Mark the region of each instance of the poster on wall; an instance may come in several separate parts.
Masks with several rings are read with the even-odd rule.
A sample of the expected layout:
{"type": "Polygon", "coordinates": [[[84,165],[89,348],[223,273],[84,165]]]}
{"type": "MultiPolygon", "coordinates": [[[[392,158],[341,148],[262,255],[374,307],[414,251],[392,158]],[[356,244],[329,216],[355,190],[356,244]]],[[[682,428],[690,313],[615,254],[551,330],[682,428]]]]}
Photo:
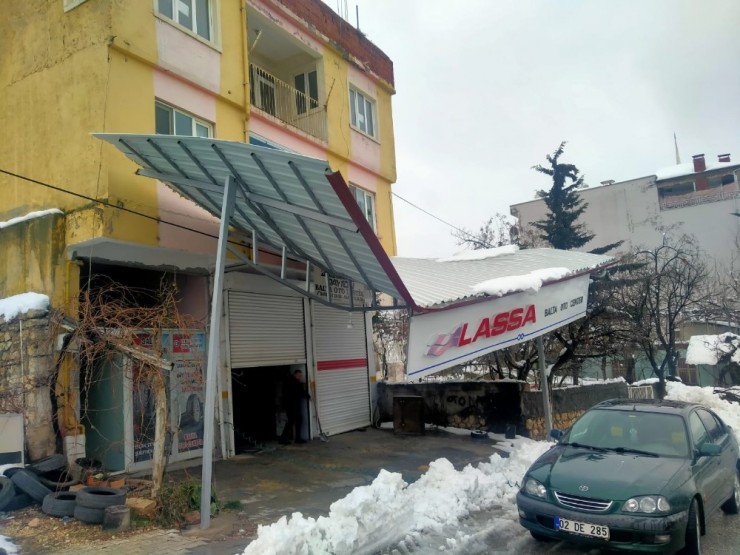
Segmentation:
{"type": "MultiPolygon", "coordinates": [[[[155,398],[147,379],[148,367],[137,360],[133,360],[131,372],[132,382],[132,397],[133,405],[132,409],[133,423],[134,462],[150,461],[153,457],[153,451],[155,431],[155,398]]],[[[135,336],[135,344],[148,350],[152,348],[153,337],[149,334],[139,334],[135,336]]]]}
{"type": "Polygon", "coordinates": [[[177,452],[181,454],[203,448],[204,432],[204,410],[205,388],[204,377],[205,355],[205,334],[201,332],[175,333],[165,339],[164,349],[173,361],[172,378],[171,383],[172,405],[175,412],[174,416],[177,422],[177,452]]]}
{"type": "Polygon", "coordinates": [[[311,288],[311,292],[320,297],[325,298],[331,297],[332,302],[344,305],[350,305],[350,290],[354,300],[352,304],[356,306],[364,306],[366,302],[365,297],[365,290],[363,284],[353,283],[350,288],[350,281],[346,279],[333,277],[314,267],[312,273],[311,288]]]}

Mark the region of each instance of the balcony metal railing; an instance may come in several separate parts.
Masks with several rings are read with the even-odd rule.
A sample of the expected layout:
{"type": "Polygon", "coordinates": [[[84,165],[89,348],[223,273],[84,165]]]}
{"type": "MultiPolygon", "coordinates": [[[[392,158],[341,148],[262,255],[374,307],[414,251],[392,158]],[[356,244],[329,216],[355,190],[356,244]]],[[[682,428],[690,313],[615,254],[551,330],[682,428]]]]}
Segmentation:
{"type": "Polygon", "coordinates": [[[701,191],[696,191],[682,195],[668,196],[659,197],[660,210],[664,210],[680,208],[695,205],[722,201],[735,198],[740,196],[740,189],[737,183],[730,184],[701,191]]]}
{"type": "Polygon", "coordinates": [[[327,141],[327,125],[326,108],[315,98],[310,97],[256,65],[250,63],[250,102],[255,107],[287,124],[323,141],[327,141]]]}

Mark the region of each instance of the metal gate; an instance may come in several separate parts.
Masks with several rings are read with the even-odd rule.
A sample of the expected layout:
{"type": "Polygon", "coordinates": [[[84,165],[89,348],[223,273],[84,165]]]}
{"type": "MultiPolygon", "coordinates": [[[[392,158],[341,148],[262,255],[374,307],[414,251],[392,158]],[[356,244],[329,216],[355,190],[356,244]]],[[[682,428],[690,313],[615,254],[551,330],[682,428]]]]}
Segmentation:
{"type": "Polygon", "coordinates": [[[365,320],[363,314],[353,314],[312,302],[313,328],[316,350],[316,402],[322,432],[331,435],[370,425],[370,402],[365,320]]]}
{"type": "Polygon", "coordinates": [[[228,323],[230,367],[235,368],[297,364],[306,363],[306,351],[303,304],[303,298],[249,293],[237,291],[228,291],[228,323]]]}

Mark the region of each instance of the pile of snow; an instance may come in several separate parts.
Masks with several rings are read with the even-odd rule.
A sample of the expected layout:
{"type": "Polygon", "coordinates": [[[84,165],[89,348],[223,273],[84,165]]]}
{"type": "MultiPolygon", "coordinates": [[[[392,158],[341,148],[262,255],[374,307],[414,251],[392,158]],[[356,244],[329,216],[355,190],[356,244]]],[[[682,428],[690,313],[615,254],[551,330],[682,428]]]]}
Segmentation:
{"type": "Polygon", "coordinates": [[[732,333],[726,333],[718,335],[695,335],[690,338],[686,358],[687,364],[697,365],[701,364],[713,366],[717,364],[720,357],[725,354],[732,353],[731,361],[740,363],[740,336],[732,333]]]}
{"type": "Polygon", "coordinates": [[[666,399],[679,400],[688,402],[701,404],[713,410],[727,424],[732,427],[736,437],[740,443],[740,407],[736,404],[731,403],[720,398],[720,396],[714,393],[714,387],[704,387],[690,386],[675,382],[666,382],[666,399]]]}
{"type": "Polygon", "coordinates": [[[0,321],[4,319],[8,321],[14,318],[19,314],[25,313],[31,310],[44,310],[48,309],[49,303],[49,297],[46,295],[31,292],[0,299],[0,321]]]}
{"type": "MultiPolygon", "coordinates": [[[[690,162],[667,167],[657,170],[655,175],[657,181],[668,179],[681,176],[687,176],[695,173],[693,162],[690,162]]],[[[723,162],[707,160],[706,163],[706,171],[714,170],[736,166],[737,162],[723,162]]]]}
{"type": "Polygon", "coordinates": [[[537,292],[545,282],[557,280],[571,273],[569,269],[562,267],[555,267],[536,270],[524,275],[500,277],[482,282],[473,286],[473,290],[476,294],[485,293],[489,295],[499,297],[508,293],[526,291],[537,292]]]}
{"type": "Polygon", "coordinates": [[[519,251],[519,247],[515,245],[504,245],[504,246],[486,249],[468,250],[459,252],[450,257],[442,258],[438,258],[436,262],[454,262],[461,261],[482,260],[508,254],[513,254],[519,251]]]}
{"type": "Polygon", "coordinates": [[[489,461],[474,467],[469,465],[458,472],[447,459],[442,458],[431,463],[428,471],[412,484],[407,484],[399,473],[392,473],[382,470],[372,484],[356,488],[344,498],[332,504],[328,516],[314,519],[297,512],[268,526],[259,526],[258,537],[243,550],[245,555],[295,555],[307,553],[370,554],[421,532],[437,532],[457,526],[460,520],[474,512],[502,505],[513,526],[517,520],[515,497],[521,478],[532,462],[550,447],[550,443],[517,438],[517,447],[507,459],[493,453],[489,461]]]}

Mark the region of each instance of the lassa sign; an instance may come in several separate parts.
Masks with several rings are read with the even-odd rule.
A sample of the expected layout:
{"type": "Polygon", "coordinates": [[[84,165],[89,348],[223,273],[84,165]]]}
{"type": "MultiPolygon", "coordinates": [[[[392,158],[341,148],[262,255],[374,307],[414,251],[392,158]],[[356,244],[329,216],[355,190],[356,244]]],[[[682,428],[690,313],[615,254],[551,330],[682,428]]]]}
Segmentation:
{"type": "Polygon", "coordinates": [[[428,356],[441,356],[451,347],[461,347],[474,343],[482,338],[486,339],[500,335],[508,331],[516,330],[530,324],[536,324],[536,312],[534,303],[530,305],[499,313],[489,318],[484,316],[478,323],[474,334],[469,335],[469,330],[475,329],[468,323],[463,323],[447,334],[440,334],[433,336],[426,354],[428,356]]]}
{"type": "Polygon", "coordinates": [[[411,316],[407,364],[407,377],[412,378],[421,377],[472,360],[490,352],[529,340],[560,327],[583,316],[586,312],[589,278],[587,274],[544,286],[537,292],[522,292],[499,298],[492,298],[454,308],[411,316]]]}

